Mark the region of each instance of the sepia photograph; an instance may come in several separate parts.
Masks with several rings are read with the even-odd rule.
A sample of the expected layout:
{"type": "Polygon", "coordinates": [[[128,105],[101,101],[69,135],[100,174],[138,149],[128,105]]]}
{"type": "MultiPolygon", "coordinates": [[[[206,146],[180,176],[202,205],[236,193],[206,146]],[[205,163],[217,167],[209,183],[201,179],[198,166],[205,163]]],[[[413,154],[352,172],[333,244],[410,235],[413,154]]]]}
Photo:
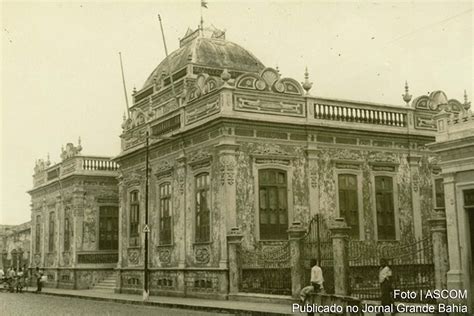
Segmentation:
{"type": "Polygon", "coordinates": [[[244,316],[315,315],[474,315],[474,117],[471,103],[474,90],[474,5],[473,1],[395,0],[253,0],[69,0],[0,0],[1,31],[0,72],[0,315],[240,315],[244,316]]]}

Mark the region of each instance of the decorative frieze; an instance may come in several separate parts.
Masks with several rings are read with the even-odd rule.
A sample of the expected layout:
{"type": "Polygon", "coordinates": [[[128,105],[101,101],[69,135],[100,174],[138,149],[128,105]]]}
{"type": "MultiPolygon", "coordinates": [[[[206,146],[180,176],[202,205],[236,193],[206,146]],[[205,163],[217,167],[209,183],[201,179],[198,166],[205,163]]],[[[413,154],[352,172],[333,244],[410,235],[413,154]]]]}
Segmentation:
{"type": "Polygon", "coordinates": [[[200,103],[190,106],[186,109],[185,116],[185,124],[187,125],[195,122],[201,119],[209,116],[219,112],[220,110],[220,106],[219,99],[215,98],[205,103],[200,103]]]}
{"type": "Polygon", "coordinates": [[[235,180],[235,157],[231,155],[227,155],[219,157],[219,164],[220,176],[221,184],[223,185],[227,184],[229,185],[233,185],[235,180]]]}
{"type": "Polygon", "coordinates": [[[297,116],[304,117],[304,103],[302,102],[287,101],[281,100],[277,101],[273,99],[268,99],[260,97],[251,97],[235,96],[234,107],[235,111],[251,112],[262,113],[276,114],[288,116],[297,116]]]}

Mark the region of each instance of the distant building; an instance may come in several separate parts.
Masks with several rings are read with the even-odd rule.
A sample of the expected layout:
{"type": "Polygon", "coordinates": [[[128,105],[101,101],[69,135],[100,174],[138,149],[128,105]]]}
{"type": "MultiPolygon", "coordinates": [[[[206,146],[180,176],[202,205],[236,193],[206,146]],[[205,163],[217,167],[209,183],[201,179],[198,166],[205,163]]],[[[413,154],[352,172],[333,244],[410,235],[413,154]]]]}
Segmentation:
{"type": "Polygon", "coordinates": [[[107,157],[80,156],[82,148],[79,141],[78,147],[69,142],[62,151],[60,163],[51,165],[49,161],[37,160],[33,177],[33,189],[29,191],[31,198],[31,268],[41,267],[48,277],[47,286],[70,288],[88,288],[112,274],[118,260],[118,208],[117,165],[107,157]]]}
{"type": "MultiPolygon", "coordinates": [[[[436,200],[437,207],[445,209],[449,258],[449,270],[447,274],[447,284],[449,288],[460,289],[465,289],[470,293],[474,293],[474,118],[471,111],[454,112],[450,106],[445,105],[440,113],[435,116],[438,131],[435,142],[428,147],[439,155],[441,171],[440,177],[436,181],[437,186],[444,187],[444,196],[436,200]]],[[[471,310],[474,310],[474,294],[468,295],[471,310]]],[[[469,104],[466,98],[465,103],[469,104]]]]}
{"type": "Polygon", "coordinates": [[[0,268],[6,269],[10,267],[19,268],[24,266],[29,267],[30,263],[30,252],[31,230],[31,222],[27,222],[19,225],[0,225],[0,253],[1,257],[0,264],[0,268]]]}
{"type": "Polygon", "coordinates": [[[372,241],[389,244],[431,237],[428,223],[434,206],[434,180],[439,171],[436,156],[425,147],[435,140],[436,129],[433,119],[441,104],[448,103],[458,112],[466,106],[454,99],[447,100],[441,90],[412,100],[407,87],[404,97],[405,105],[391,105],[316,97],[309,94],[312,85],[307,74],[303,83],[282,76],[279,71],[265,66],[253,54],[236,44],[226,40],[224,32],[209,28],[188,31],[180,42],[180,47],[159,64],[139,91],[134,92],[130,116],[123,121],[122,150],[116,160],[120,165],[119,191],[120,209],[120,237],[117,292],[140,292],[143,287],[145,203],[146,193],[146,154],[149,153],[149,170],[150,286],[152,293],[198,296],[225,297],[229,294],[229,268],[233,263],[228,256],[228,237],[239,231],[242,236],[242,245],[238,259],[241,270],[239,292],[291,293],[290,257],[287,231],[292,223],[300,223],[306,228],[314,215],[321,214],[322,233],[328,232],[327,223],[338,216],[346,219],[353,240],[372,241]],[[261,266],[268,254],[279,266],[280,274],[265,277],[261,266]],[[144,146],[149,132],[149,147],[144,146]]]}

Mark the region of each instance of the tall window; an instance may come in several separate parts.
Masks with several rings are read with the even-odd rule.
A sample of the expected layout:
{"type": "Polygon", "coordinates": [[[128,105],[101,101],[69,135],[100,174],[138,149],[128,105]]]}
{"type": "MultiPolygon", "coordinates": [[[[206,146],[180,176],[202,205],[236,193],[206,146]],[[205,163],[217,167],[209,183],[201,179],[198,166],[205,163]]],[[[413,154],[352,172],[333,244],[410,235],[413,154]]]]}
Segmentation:
{"type": "Polygon", "coordinates": [[[64,224],[64,251],[69,251],[70,245],[70,225],[69,218],[67,217],[65,217],[64,224]]]}
{"type": "Polygon", "coordinates": [[[49,215],[49,236],[48,240],[49,244],[48,250],[49,248],[49,252],[53,252],[55,248],[55,217],[55,213],[53,212],[52,211],[49,215]]]}
{"type": "Polygon", "coordinates": [[[441,178],[437,179],[435,179],[435,206],[438,207],[445,207],[445,202],[444,197],[445,199],[444,192],[444,188],[443,179],[441,178]]]}
{"type": "Polygon", "coordinates": [[[344,218],[351,229],[350,233],[352,238],[359,238],[359,218],[358,199],[357,176],[349,174],[340,174],[338,177],[339,207],[340,216],[344,218]]]}
{"type": "Polygon", "coordinates": [[[208,173],[203,173],[196,176],[195,181],[195,196],[196,210],[195,231],[196,235],[195,238],[196,242],[206,242],[210,241],[210,220],[209,197],[210,179],[208,173]]]}
{"type": "Polygon", "coordinates": [[[259,171],[259,215],[260,239],[275,240],[287,239],[288,219],[287,194],[287,179],[285,171],[272,169],[263,169],[259,171]]]}
{"type": "Polygon", "coordinates": [[[99,250],[114,250],[118,249],[118,208],[114,206],[101,206],[99,210],[99,250]]]}
{"type": "Polygon", "coordinates": [[[35,241],[35,247],[36,253],[37,253],[41,252],[41,248],[40,250],[41,244],[41,219],[39,215],[37,216],[36,217],[36,222],[35,241]]]}
{"type": "Polygon", "coordinates": [[[392,240],[396,239],[395,226],[394,200],[393,191],[393,178],[386,176],[376,176],[375,179],[376,203],[377,221],[378,238],[382,240],[392,240]]]}
{"type": "Polygon", "coordinates": [[[131,245],[136,246],[138,245],[139,227],[139,195],[138,191],[134,191],[130,193],[130,227],[129,231],[130,243],[131,245]]]}
{"type": "Polygon", "coordinates": [[[159,236],[159,244],[164,245],[171,244],[171,187],[170,183],[164,183],[159,186],[160,197],[160,212],[159,225],[160,229],[159,236]]]}

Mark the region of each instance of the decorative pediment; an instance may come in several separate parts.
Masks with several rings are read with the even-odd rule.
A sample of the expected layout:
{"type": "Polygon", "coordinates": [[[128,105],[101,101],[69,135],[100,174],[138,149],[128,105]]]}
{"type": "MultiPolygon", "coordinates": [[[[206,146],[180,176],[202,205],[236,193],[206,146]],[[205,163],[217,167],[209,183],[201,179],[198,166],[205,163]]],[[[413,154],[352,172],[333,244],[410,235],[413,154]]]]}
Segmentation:
{"type": "Polygon", "coordinates": [[[192,101],[217,89],[224,83],[220,77],[209,76],[207,73],[202,73],[198,75],[198,76],[195,82],[189,88],[188,97],[188,101],[192,101]]]}
{"type": "Polygon", "coordinates": [[[159,180],[163,178],[171,177],[173,173],[174,167],[171,163],[166,160],[159,164],[159,165],[155,173],[155,175],[157,178],[159,180]]]}
{"type": "Polygon", "coordinates": [[[281,78],[279,73],[275,69],[269,68],[265,68],[259,75],[251,73],[244,74],[237,78],[236,83],[236,87],[242,89],[262,91],[269,91],[284,94],[303,95],[303,90],[300,84],[296,80],[289,78],[281,78]]]}
{"type": "Polygon", "coordinates": [[[289,153],[283,150],[279,145],[274,144],[270,144],[266,143],[268,144],[263,144],[259,146],[255,149],[253,153],[254,155],[269,156],[289,156],[289,153]]]}
{"type": "Polygon", "coordinates": [[[141,175],[135,172],[125,175],[124,176],[124,184],[129,187],[141,185],[140,184],[143,178],[141,175]]]}
{"type": "Polygon", "coordinates": [[[194,153],[189,160],[188,164],[194,169],[211,166],[210,165],[212,159],[212,155],[205,151],[201,150],[197,151],[199,152],[194,153]]]}

